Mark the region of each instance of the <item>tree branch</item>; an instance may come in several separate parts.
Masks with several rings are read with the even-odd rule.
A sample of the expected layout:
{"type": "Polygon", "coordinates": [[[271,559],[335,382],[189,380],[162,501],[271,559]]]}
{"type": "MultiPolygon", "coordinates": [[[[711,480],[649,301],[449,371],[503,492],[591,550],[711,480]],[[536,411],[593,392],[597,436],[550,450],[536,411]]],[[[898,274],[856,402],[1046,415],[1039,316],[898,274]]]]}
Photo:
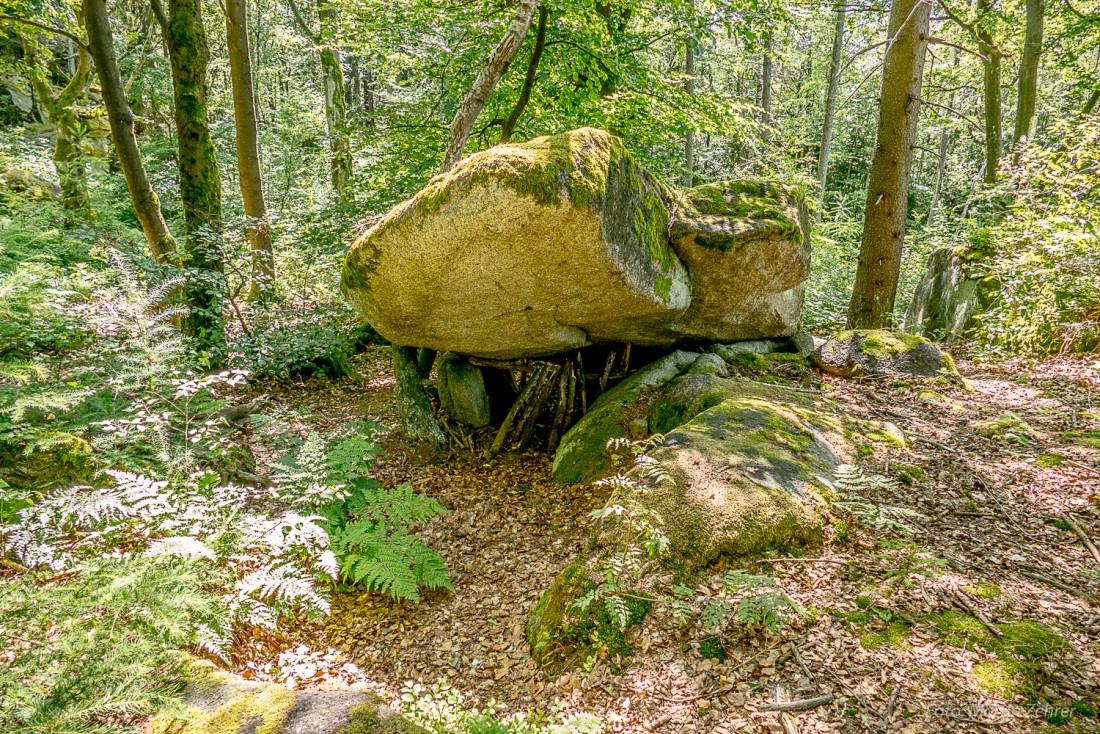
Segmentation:
{"type": "Polygon", "coordinates": [[[88,50],[87,44],[78,36],[66,30],[59,28],[47,25],[21,17],[0,14],[0,20],[5,20],[13,22],[25,24],[53,34],[60,35],[69,38],[84,50],[88,50]]]}
{"type": "Polygon", "coordinates": [[[300,12],[295,0],[287,0],[299,30],[310,40],[316,45],[320,45],[321,41],[321,34],[313,34],[300,12]]]}
{"type": "Polygon", "coordinates": [[[956,116],[965,121],[984,135],[986,130],[976,122],[962,113],[949,106],[937,103],[919,97],[915,99],[921,103],[929,105],[946,111],[956,116]]]}
{"type": "Polygon", "coordinates": [[[151,5],[155,16],[159,25],[160,25],[163,35],[168,36],[170,24],[167,14],[165,12],[160,0],[151,0],[151,5]]]}
{"type": "Polygon", "coordinates": [[[1100,13],[1094,13],[1090,14],[1084,13],[1075,8],[1071,2],[1071,0],[1065,0],[1065,3],[1068,9],[1075,15],[1083,20],[1091,22],[1096,22],[1100,21],[1100,13]]]}
{"type": "Polygon", "coordinates": [[[945,39],[933,36],[926,36],[925,40],[930,43],[935,44],[944,45],[955,48],[977,57],[983,61],[987,61],[987,57],[979,52],[958,44],[956,44],[945,39]]]}

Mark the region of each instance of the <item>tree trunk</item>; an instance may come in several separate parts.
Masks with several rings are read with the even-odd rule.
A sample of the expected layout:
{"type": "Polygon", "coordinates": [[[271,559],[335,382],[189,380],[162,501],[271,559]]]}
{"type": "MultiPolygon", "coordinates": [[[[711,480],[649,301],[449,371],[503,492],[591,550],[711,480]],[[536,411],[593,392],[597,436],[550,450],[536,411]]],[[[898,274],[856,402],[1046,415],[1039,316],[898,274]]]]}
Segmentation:
{"type": "Polygon", "coordinates": [[[490,95],[518,51],[532,21],[539,0],[520,0],[515,15],[500,42],[489,56],[452,120],[440,172],[448,171],[461,157],[474,123],[487,102],[490,95]]]}
{"type": "Polygon", "coordinates": [[[148,178],[134,132],[133,115],[126,98],[114,53],[113,42],[106,7],[106,0],[82,0],[89,49],[97,72],[114,144],[135,212],[155,260],[161,263],[177,260],[176,243],[169,230],[162,214],[158,198],[152,188],[148,178]]]}
{"type": "Polygon", "coordinates": [[[904,239],[910,172],[919,115],[919,103],[928,35],[931,4],[922,0],[895,0],[891,10],[888,35],[893,41],[886,50],[876,143],[869,175],[862,244],[848,316],[848,328],[882,328],[892,314],[896,296],[904,239]]]}
{"type": "Polygon", "coordinates": [[[761,74],[761,102],[763,130],[761,136],[763,142],[767,143],[770,137],[771,114],[772,80],[771,34],[767,34],[765,38],[761,74]]]}
{"type": "Polygon", "coordinates": [[[209,52],[201,11],[203,0],[169,0],[167,18],[162,10],[158,13],[168,49],[172,74],[179,156],[180,192],[185,221],[187,278],[186,297],[191,310],[185,329],[195,340],[199,350],[216,350],[224,344],[223,321],[221,308],[224,289],[224,269],[221,250],[222,217],[220,175],[208,123],[208,98],[207,75],[209,52]]]}
{"type": "Polygon", "coordinates": [[[532,89],[537,78],[537,71],[545,46],[546,33],[549,10],[544,6],[540,6],[536,40],[528,66],[523,86],[518,101],[502,124],[500,143],[510,142],[514,133],[515,126],[529,101],[532,89]]]}
{"type": "Polygon", "coordinates": [[[1013,143],[1013,165],[1018,164],[1022,150],[1030,137],[1032,119],[1036,108],[1038,73],[1043,42],[1044,14],[1042,0],[1026,0],[1026,15],[1027,19],[1023,51],[1020,65],[1017,106],[1013,143]]]}
{"type": "MultiPolygon", "coordinates": [[[[685,186],[690,189],[694,184],[694,131],[689,127],[685,134],[684,147],[684,163],[685,171],[684,176],[685,186]]],[[[685,91],[690,96],[694,95],[695,57],[694,52],[694,39],[690,34],[685,43],[685,91]]]]}
{"type": "MultiPolygon", "coordinates": [[[[946,124],[941,127],[940,133],[937,166],[935,182],[926,222],[926,226],[930,227],[934,224],[936,211],[939,206],[942,195],[943,182],[946,169],[946,162],[950,137],[950,127],[946,124]]],[[[956,96],[956,90],[951,90],[948,100],[948,108],[954,108],[956,96]]],[[[958,50],[955,50],[953,62],[953,67],[957,69],[960,60],[958,50]]]]}
{"type": "Polygon", "coordinates": [[[394,346],[395,397],[400,417],[402,427],[411,439],[427,442],[437,447],[445,445],[447,441],[446,437],[434,416],[422,383],[421,373],[418,366],[416,350],[408,347],[394,346]]]}
{"type": "Polygon", "coordinates": [[[978,0],[978,26],[977,35],[979,43],[979,50],[985,58],[983,65],[983,85],[985,148],[985,182],[990,185],[997,182],[1002,140],[1001,83],[1001,69],[1002,53],[983,21],[986,15],[991,12],[990,0],[978,0]]]}
{"type": "Polygon", "coordinates": [[[829,80],[819,153],[818,166],[818,176],[821,193],[823,198],[827,177],[831,139],[839,84],[840,68],[842,62],[847,7],[842,4],[837,7],[835,29],[829,73],[829,80]]]}
{"type": "Polygon", "coordinates": [[[247,0],[226,0],[227,45],[232,83],[238,167],[244,210],[249,219],[249,236],[252,258],[250,298],[262,299],[274,289],[275,271],[270,228],[267,217],[260,163],[257,110],[253,84],[248,32],[247,0]]]}
{"type": "Polygon", "coordinates": [[[335,22],[338,16],[338,8],[327,0],[318,0],[317,7],[321,31],[321,42],[320,61],[323,77],[325,110],[330,146],[332,185],[339,199],[345,200],[347,186],[352,174],[351,152],[346,119],[347,110],[340,53],[335,44],[335,22]]]}
{"type": "MultiPolygon", "coordinates": [[[[62,207],[70,211],[81,212],[88,216],[92,214],[87,186],[85,165],[80,148],[81,126],[72,105],[83,93],[90,80],[92,61],[85,47],[78,47],[70,41],[69,45],[75,52],[75,64],[70,64],[71,72],[69,81],[63,89],[55,91],[49,80],[49,70],[44,63],[40,66],[33,49],[33,41],[24,38],[23,45],[29,79],[40,104],[48,115],[55,132],[55,141],[53,159],[60,183],[62,207]]],[[[73,226],[76,222],[68,216],[65,221],[66,226],[73,226]]],[[[82,22],[78,10],[78,22],[82,22]]]]}
{"type": "Polygon", "coordinates": [[[1086,102],[1082,110],[1082,114],[1085,116],[1091,115],[1100,100],[1100,89],[1098,89],[1093,91],[1093,92],[1086,102]]]}

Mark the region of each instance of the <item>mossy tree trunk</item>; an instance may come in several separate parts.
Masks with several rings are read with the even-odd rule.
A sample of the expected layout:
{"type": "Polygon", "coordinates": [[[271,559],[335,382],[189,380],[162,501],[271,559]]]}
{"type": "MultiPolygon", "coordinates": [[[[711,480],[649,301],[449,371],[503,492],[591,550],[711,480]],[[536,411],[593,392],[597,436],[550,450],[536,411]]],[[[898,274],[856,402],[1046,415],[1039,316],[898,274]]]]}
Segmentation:
{"type": "Polygon", "coordinates": [[[996,183],[1002,147],[1002,130],[1001,77],[1002,53],[994,40],[988,24],[992,22],[992,7],[989,0],[977,0],[978,17],[976,31],[980,53],[984,56],[983,71],[984,126],[985,134],[985,183],[990,184],[996,183]]]}
{"type": "Polygon", "coordinates": [[[202,16],[202,0],[170,0],[165,14],[159,0],[154,0],[154,7],[163,30],[172,72],[178,147],[180,191],[184,214],[186,238],[186,298],[191,311],[186,323],[186,330],[194,339],[199,350],[217,351],[224,343],[222,301],[225,290],[224,268],[221,249],[222,215],[220,174],[208,123],[208,98],[207,75],[209,52],[202,16]]]}
{"type": "Polygon", "coordinates": [[[313,32],[294,0],[288,0],[293,17],[300,31],[320,49],[319,57],[322,74],[326,122],[330,148],[330,161],[332,185],[339,199],[344,200],[352,173],[351,149],[346,119],[347,111],[344,77],[340,53],[335,42],[339,9],[329,0],[318,0],[316,5],[320,24],[320,33],[313,32]]]}
{"type": "Polygon", "coordinates": [[[116,60],[105,0],[81,0],[89,49],[99,80],[113,141],[136,215],[155,260],[160,263],[177,261],[176,241],[169,230],[162,213],[158,198],[149,181],[135,136],[133,114],[128,104],[116,60]]]}
{"type": "MultiPolygon", "coordinates": [[[[49,71],[45,59],[40,59],[35,49],[36,41],[31,38],[23,38],[24,57],[30,81],[38,100],[49,116],[55,132],[55,141],[53,159],[60,183],[62,206],[68,210],[92,215],[86,179],[85,164],[81,154],[81,122],[72,106],[83,95],[91,77],[92,60],[86,47],[77,46],[75,67],[65,87],[58,91],[49,81],[49,71]]],[[[83,24],[82,13],[78,12],[78,22],[83,24]]],[[[71,218],[66,218],[67,227],[74,223],[71,218]]]]}
{"type": "Polygon", "coordinates": [[[427,442],[437,447],[443,447],[447,441],[446,437],[433,414],[431,406],[424,388],[415,349],[407,347],[395,346],[393,350],[394,358],[394,370],[396,379],[395,396],[402,427],[411,439],[427,442]]]}
{"type": "Polygon", "coordinates": [[[890,16],[888,38],[894,39],[886,50],[876,143],[869,174],[862,243],[848,316],[848,328],[882,328],[891,316],[896,298],[904,240],[910,173],[919,116],[919,104],[927,45],[931,4],[924,0],[894,0],[890,16]]]}
{"type": "MultiPolygon", "coordinates": [[[[835,27],[829,71],[829,80],[822,129],[817,171],[820,189],[823,196],[827,179],[832,132],[839,84],[840,69],[843,58],[843,50],[845,31],[847,6],[841,2],[836,9],[835,27]]],[[[819,209],[818,217],[823,210],[819,209]]]]}
{"type": "Polygon", "coordinates": [[[226,0],[227,47],[231,71],[239,177],[245,214],[249,217],[249,238],[252,256],[251,298],[261,300],[274,289],[275,273],[270,226],[267,220],[259,153],[258,125],[248,35],[247,0],[226,0]]]}
{"type": "Polygon", "coordinates": [[[1036,109],[1038,73],[1043,44],[1044,22],[1043,0],[1026,0],[1026,27],[1023,51],[1020,66],[1016,115],[1013,139],[1013,165],[1018,164],[1023,149],[1031,135],[1032,120],[1036,109]]]}

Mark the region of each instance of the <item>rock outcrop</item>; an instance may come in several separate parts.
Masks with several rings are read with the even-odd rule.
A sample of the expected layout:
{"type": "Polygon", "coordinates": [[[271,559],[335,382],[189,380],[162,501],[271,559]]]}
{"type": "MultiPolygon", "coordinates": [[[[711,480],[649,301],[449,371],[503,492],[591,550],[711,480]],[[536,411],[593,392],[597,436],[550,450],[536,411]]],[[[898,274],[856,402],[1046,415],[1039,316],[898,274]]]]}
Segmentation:
{"type": "Polygon", "coordinates": [[[945,374],[958,379],[958,373],[950,356],[934,344],[923,337],[881,330],[850,330],[838,332],[818,347],[811,355],[814,364],[823,371],[843,377],[865,377],[889,375],[909,375],[925,377],[933,377],[945,374]]]}
{"type": "Polygon", "coordinates": [[[544,356],[603,342],[666,346],[681,342],[786,337],[797,331],[801,320],[802,284],[809,268],[803,199],[795,188],[760,182],[724,182],[680,193],[669,190],[631,158],[620,139],[602,131],[586,128],[517,144],[504,144],[469,157],[383,217],[354,243],[343,268],[342,289],[362,317],[392,343],[501,359],[544,356]]]}
{"type": "Polygon", "coordinates": [[[974,260],[966,251],[946,248],[933,252],[929,257],[926,268],[905,314],[903,324],[904,328],[946,343],[956,342],[974,325],[976,317],[990,306],[998,286],[997,281],[981,273],[974,260]]]}

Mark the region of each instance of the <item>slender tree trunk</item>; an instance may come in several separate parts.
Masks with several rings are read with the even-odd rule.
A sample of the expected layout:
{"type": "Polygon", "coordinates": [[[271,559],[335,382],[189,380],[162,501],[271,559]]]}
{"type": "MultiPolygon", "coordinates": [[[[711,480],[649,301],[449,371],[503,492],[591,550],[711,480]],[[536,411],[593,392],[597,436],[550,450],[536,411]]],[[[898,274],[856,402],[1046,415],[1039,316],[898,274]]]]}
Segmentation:
{"type": "Polygon", "coordinates": [[[528,66],[523,86],[518,100],[510,113],[502,124],[500,143],[510,142],[514,133],[515,126],[529,101],[532,89],[537,78],[537,70],[544,51],[549,10],[545,6],[540,6],[535,45],[528,66]]]}
{"type": "Polygon", "coordinates": [[[819,154],[817,171],[820,189],[823,198],[828,172],[829,156],[839,83],[840,70],[843,56],[846,16],[846,6],[842,3],[837,7],[836,12],[835,28],[829,72],[829,80],[819,154]]]}
{"type": "Polygon", "coordinates": [[[931,3],[924,0],[895,0],[891,9],[888,36],[894,41],[886,46],[876,143],[868,179],[868,192],[861,249],[848,316],[849,328],[882,328],[891,316],[896,297],[904,239],[910,172],[919,115],[919,103],[927,44],[931,3]]]}
{"type": "Polygon", "coordinates": [[[274,288],[275,272],[270,228],[267,217],[260,162],[257,113],[249,48],[247,9],[247,0],[226,0],[227,45],[232,83],[239,178],[245,214],[249,217],[249,238],[252,257],[251,298],[262,299],[274,288]]]}
{"type": "Polygon", "coordinates": [[[224,268],[221,250],[222,216],[220,175],[208,123],[208,96],[207,75],[209,52],[202,16],[202,0],[169,0],[167,17],[157,0],[155,4],[167,44],[172,73],[179,158],[180,192],[185,222],[187,279],[186,296],[191,311],[185,329],[194,338],[198,349],[216,351],[224,342],[222,304],[224,292],[224,268]]]}
{"type": "Polygon", "coordinates": [[[540,0],[519,0],[516,12],[502,39],[489,56],[453,118],[449,130],[448,139],[440,171],[448,171],[461,157],[474,123],[487,102],[491,93],[520,48],[540,0]]]}
{"type": "MultiPolygon", "coordinates": [[[[75,63],[69,64],[71,71],[69,82],[60,91],[56,91],[49,80],[49,69],[35,55],[31,40],[23,39],[24,55],[30,81],[39,102],[48,115],[55,132],[55,141],[53,159],[60,183],[62,207],[70,211],[81,212],[91,216],[91,209],[86,178],[86,170],[80,147],[81,137],[81,126],[72,105],[82,95],[90,80],[92,61],[86,49],[69,43],[76,56],[75,63]]],[[[66,217],[66,226],[71,226],[76,222],[70,217],[66,217]]],[[[78,22],[82,23],[82,13],[78,10],[78,22]]]]}
{"type": "MultiPolygon", "coordinates": [[[[689,127],[685,134],[684,147],[684,165],[685,169],[684,176],[685,185],[688,189],[694,186],[694,131],[689,127]]],[[[694,82],[695,70],[694,39],[690,34],[685,43],[685,91],[690,96],[694,96],[695,86],[694,82]]]]}
{"type": "Polygon", "coordinates": [[[346,197],[346,190],[352,174],[351,151],[346,118],[347,112],[341,56],[335,42],[335,23],[338,17],[338,8],[328,0],[318,0],[317,7],[320,24],[322,45],[320,55],[324,89],[325,111],[330,144],[332,185],[341,201],[346,197]]]}
{"type": "Polygon", "coordinates": [[[772,64],[771,47],[772,41],[770,33],[765,36],[761,75],[761,102],[763,131],[761,136],[763,142],[767,143],[770,138],[771,112],[772,102],[772,64]]]}
{"type": "Polygon", "coordinates": [[[1085,116],[1091,115],[1100,100],[1100,89],[1098,89],[1093,91],[1093,92],[1086,102],[1082,110],[1082,114],[1085,116]]]}
{"type": "Polygon", "coordinates": [[[1013,151],[1012,160],[1014,165],[1018,163],[1023,149],[1031,135],[1031,124],[1036,109],[1039,65],[1043,46],[1044,12],[1042,0],[1026,0],[1026,15],[1027,19],[1023,51],[1020,65],[1017,106],[1013,143],[1013,151]]]}
{"type": "Polygon", "coordinates": [[[152,188],[148,178],[134,132],[133,115],[126,98],[114,53],[113,42],[106,7],[106,0],[82,0],[89,49],[96,69],[115,147],[135,212],[155,260],[160,263],[177,261],[176,242],[170,232],[162,214],[158,198],[152,188]]]}
{"type": "Polygon", "coordinates": [[[985,22],[985,16],[991,11],[990,0],[978,0],[978,24],[977,35],[979,43],[979,50],[985,58],[983,65],[983,85],[985,148],[985,183],[992,184],[998,180],[998,170],[1002,143],[1001,76],[1002,54],[985,22]]]}
{"type": "MultiPolygon", "coordinates": [[[[943,182],[946,169],[946,163],[950,139],[950,127],[944,123],[940,129],[936,175],[933,193],[925,226],[930,227],[934,224],[936,212],[939,206],[942,195],[943,182]]],[[[956,91],[952,90],[949,95],[948,108],[954,108],[956,96],[956,91]]],[[[957,49],[953,61],[953,67],[957,68],[959,64],[959,55],[957,49]]]]}

